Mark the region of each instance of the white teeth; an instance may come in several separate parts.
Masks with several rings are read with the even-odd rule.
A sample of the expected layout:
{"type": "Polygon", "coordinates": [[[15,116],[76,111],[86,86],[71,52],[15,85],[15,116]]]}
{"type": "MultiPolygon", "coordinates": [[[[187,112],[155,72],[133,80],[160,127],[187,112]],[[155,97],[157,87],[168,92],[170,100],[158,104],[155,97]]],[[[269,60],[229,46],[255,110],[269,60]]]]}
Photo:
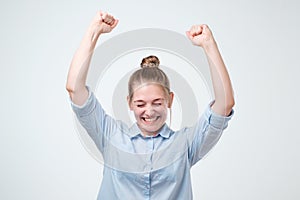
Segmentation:
{"type": "Polygon", "coordinates": [[[154,117],[156,118],[145,118],[143,119],[147,122],[152,122],[156,120],[158,118],[154,117]]]}

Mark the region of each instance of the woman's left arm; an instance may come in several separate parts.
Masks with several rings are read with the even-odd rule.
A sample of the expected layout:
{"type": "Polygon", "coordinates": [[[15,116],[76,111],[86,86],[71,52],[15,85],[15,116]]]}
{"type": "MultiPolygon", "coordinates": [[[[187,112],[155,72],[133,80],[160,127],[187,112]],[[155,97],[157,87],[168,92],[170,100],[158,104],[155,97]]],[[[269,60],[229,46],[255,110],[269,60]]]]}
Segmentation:
{"type": "Polygon", "coordinates": [[[214,104],[212,106],[212,110],[216,113],[224,116],[228,116],[230,114],[235,103],[234,99],[233,90],[229,75],[221,55],[218,48],[217,44],[213,36],[211,31],[207,25],[193,25],[190,30],[186,32],[187,37],[191,40],[194,45],[199,46],[203,48],[206,54],[208,61],[214,90],[215,100],[214,104]]]}

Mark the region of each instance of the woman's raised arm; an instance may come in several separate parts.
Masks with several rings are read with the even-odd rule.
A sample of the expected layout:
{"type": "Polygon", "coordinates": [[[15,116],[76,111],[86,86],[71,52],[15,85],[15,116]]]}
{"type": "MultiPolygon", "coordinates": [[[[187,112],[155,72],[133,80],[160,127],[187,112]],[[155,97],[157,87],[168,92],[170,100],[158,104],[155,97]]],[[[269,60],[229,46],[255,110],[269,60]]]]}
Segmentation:
{"type": "Polygon", "coordinates": [[[67,79],[66,88],[69,93],[71,99],[75,104],[80,105],[84,104],[88,97],[88,92],[86,88],[86,80],[89,67],[90,63],[97,41],[99,37],[102,33],[108,33],[112,31],[116,26],[118,24],[118,20],[108,13],[99,11],[93,19],[86,32],[81,42],[79,47],[75,53],[70,66],[67,79]]]}
{"type": "Polygon", "coordinates": [[[191,40],[194,45],[199,46],[203,48],[206,54],[208,61],[214,90],[215,100],[214,104],[212,106],[212,110],[217,113],[225,116],[229,115],[235,103],[234,98],[232,86],[229,75],[220,53],[216,42],[213,36],[211,31],[207,25],[193,25],[190,30],[186,32],[187,37],[191,40]]]}

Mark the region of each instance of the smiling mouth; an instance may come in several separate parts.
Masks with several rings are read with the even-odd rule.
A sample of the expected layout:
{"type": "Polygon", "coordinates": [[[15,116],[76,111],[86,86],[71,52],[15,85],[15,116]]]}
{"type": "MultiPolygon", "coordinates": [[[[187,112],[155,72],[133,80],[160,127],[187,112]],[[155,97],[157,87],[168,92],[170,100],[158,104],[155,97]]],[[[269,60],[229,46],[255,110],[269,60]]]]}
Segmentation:
{"type": "Polygon", "coordinates": [[[151,123],[159,119],[159,116],[151,118],[148,118],[142,117],[142,120],[147,123],[151,123]]]}

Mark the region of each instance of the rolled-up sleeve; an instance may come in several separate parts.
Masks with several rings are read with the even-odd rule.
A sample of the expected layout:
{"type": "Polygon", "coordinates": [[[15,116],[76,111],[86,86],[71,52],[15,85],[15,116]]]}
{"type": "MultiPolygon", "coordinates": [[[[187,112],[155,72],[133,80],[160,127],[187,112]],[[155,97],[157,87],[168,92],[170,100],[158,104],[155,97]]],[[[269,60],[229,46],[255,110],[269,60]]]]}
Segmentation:
{"type": "Polygon", "coordinates": [[[234,111],[232,110],[228,116],[223,116],[216,113],[211,109],[211,105],[210,107],[209,105],[204,114],[204,118],[207,120],[208,124],[212,126],[217,129],[223,130],[227,128],[229,120],[232,118],[234,111]]]}
{"type": "Polygon", "coordinates": [[[77,116],[82,117],[80,116],[85,116],[87,115],[94,109],[95,105],[93,94],[88,88],[88,97],[84,104],[82,105],[78,105],[71,101],[71,105],[73,110],[76,115],[77,116]]]}
{"type": "Polygon", "coordinates": [[[191,141],[189,141],[190,146],[189,147],[189,159],[192,166],[198,161],[204,157],[215,145],[219,140],[222,134],[223,130],[228,127],[228,123],[234,114],[234,110],[227,116],[223,116],[216,113],[211,109],[211,103],[206,109],[194,127],[189,128],[190,135],[189,137],[191,141]]]}

